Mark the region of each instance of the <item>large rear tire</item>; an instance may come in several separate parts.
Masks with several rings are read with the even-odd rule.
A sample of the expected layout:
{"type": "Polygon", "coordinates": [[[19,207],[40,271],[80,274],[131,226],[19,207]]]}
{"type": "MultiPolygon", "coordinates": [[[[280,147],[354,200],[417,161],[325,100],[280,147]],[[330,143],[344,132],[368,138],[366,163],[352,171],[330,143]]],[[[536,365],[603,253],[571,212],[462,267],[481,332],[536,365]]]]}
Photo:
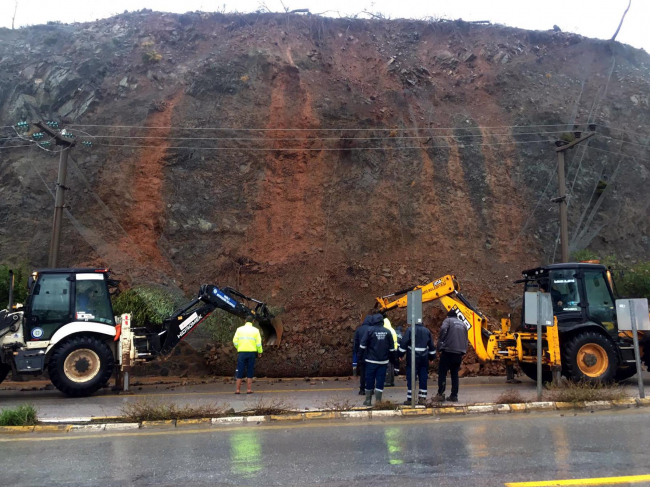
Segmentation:
{"type": "MultiPolygon", "coordinates": [[[[531,363],[526,363],[520,362],[519,365],[523,373],[531,379],[536,382],[537,380],[537,364],[531,363]]],[[[548,383],[552,382],[552,372],[548,368],[542,367],[542,380],[544,383],[548,383]]]]}
{"type": "Polygon", "coordinates": [[[571,380],[578,381],[601,382],[611,382],[615,379],[618,366],[618,358],[615,346],[611,340],[603,334],[591,331],[585,331],[576,335],[563,345],[563,363],[568,376],[571,380]]]}
{"type": "Polygon", "coordinates": [[[74,336],[57,345],[51,356],[48,367],[50,379],[56,388],[68,396],[76,397],[89,396],[107,384],[113,372],[114,364],[114,358],[112,352],[105,342],[93,336],[74,336]]]}
{"type": "Polygon", "coordinates": [[[11,370],[11,367],[7,364],[0,364],[0,383],[2,383],[7,376],[11,370]]]}

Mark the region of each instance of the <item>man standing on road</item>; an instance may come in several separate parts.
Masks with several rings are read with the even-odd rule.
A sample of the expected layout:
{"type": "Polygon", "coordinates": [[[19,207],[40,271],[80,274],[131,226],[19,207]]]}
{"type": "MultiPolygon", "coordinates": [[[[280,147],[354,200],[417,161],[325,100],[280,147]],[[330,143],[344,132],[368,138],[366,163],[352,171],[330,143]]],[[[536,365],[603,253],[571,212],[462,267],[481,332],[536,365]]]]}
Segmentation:
{"type": "Polygon", "coordinates": [[[376,402],[380,402],[382,398],[387,366],[395,360],[396,346],[392,335],[390,331],[384,327],[382,314],[373,314],[370,320],[370,327],[365,333],[361,341],[359,348],[359,361],[365,361],[365,374],[366,378],[365,391],[366,400],[362,403],[366,406],[370,406],[372,402],[373,389],[375,393],[376,402]]]}
{"type": "Polygon", "coordinates": [[[261,336],[259,330],[253,326],[254,317],[249,314],[246,318],[245,324],[237,329],[233,339],[233,343],[237,350],[238,354],[236,378],[236,390],[235,394],[240,394],[241,386],[244,376],[247,376],[247,394],[252,394],[252,382],[254,373],[255,357],[261,357],[263,350],[261,336]]]}
{"type": "Polygon", "coordinates": [[[362,324],[355,330],[353,350],[353,361],[355,356],[357,360],[357,370],[359,375],[360,381],[359,395],[365,395],[365,362],[360,357],[360,349],[359,349],[361,341],[368,329],[369,331],[372,314],[368,314],[365,318],[362,324]]]}
{"type": "MultiPolygon", "coordinates": [[[[416,377],[419,383],[418,404],[422,405],[426,403],[427,391],[428,370],[429,362],[435,358],[436,350],[431,333],[422,323],[415,324],[415,357],[416,377]]],[[[400,355],[407,354],[406,363],[407,393],[407,400],[403,403],[410,406],[412,397],[411,370],[411,357],[412,331],[413,327],[406,329],[399,346],[399,351],[400,355]]]]}
{"type": "MultiPolygon", "coordinates": [[[[387,387],[395,387],[395,368],[392,363],[387,366],[387,371],[385,385],[387,387]]],[[[400,342],[398,340],[397,333],[393,328],[389,319],[385,315],[385,313],[381,313],[383,318],[384,327],[388,329],[391,333],[393,337],[394,343],[398,346],[400,342]]]]}
{"type": "Polygon", "coordinates": [[[459,383],[459,379],[458,375],[463,357],[467,350],[468,343],[467,328],[465,324],[456,317],[456,313],[451,309],[442,324],[438,339],[437,349],[440,354],[439,370],[438,375],[438,392],[436,399],[443,402],[445,398],[446,379],[447,371],[450,371],[452,384],[451,395],[446,399],[452,402],[458,402],[459,383]]]}

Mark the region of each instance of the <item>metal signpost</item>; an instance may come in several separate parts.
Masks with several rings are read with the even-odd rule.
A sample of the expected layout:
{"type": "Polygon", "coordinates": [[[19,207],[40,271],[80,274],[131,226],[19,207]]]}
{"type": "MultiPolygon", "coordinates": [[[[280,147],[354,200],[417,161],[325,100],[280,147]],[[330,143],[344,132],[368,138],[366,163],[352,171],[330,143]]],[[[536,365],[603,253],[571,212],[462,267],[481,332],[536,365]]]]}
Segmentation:
{"type": "Polygon", "coordinates": [[[553,326],[553,311],[551,297],[549,293],[535,292],[525,292],[525,324],[537,325],[537,400],[541,402],[542,396],[542,388],[543,384],[542,375],[542,357],[543,353],[542,338],[543,326],[553,326]]]}
{"type": "Polygon", "coordinates": [[[616,308],[618,325],[619,331],[631,331],[632,335],[636,366],[639,394],[639,398],[645,398],[645,393],[642,372],[638,336],[638,330],[650,331],[650,320],[648,306],[648,301],[645,297],[640,299],[620,299],[616,301],[616,308]]]}
{"type": "Polygon", "coordinates": [[[416,377],[415,359],[416,335],[415,325],[422,323],[422,289],[408,292],[407,297],[407,322],[411,327],[411,404],[413,408],[417,404],[415,391],[416,377]]]}

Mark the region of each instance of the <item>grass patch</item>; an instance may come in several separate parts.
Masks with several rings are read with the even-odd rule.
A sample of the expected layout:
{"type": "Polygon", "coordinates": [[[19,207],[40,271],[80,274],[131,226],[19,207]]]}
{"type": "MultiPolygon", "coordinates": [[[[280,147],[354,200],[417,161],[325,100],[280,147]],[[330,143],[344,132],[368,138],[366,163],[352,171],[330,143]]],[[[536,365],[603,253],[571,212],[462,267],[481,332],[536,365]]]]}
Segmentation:
{"type": "Polygon", "coordinates": [[[263,397],[258,400],[256,405],[242,412],[246,414],[263,416],[270,415],[279,415],[293,412],[293,408],[291,405],[280,399],[264,399],[263,397]]]}
{"type": "Polygon", "coordinates": [[[182,406],[171,403],[156,402],[147,400],[139,400],[125,404],[121,409],[122,416],[132,422],[192,419],[219,417],[224,416],[229,412],[227,406],[223,406],[215,404],[203,405],[191,405],[187,404],[182,406]]]}
{"type": "Polygon", "coordinates": [[[601,383],[593,383],[584,381],[576,382],[569,381],[558,386],[552,385],[547,386],[547,399],[553,401],[575,403],[586,401],[606,401],[621,400],[630,396],[621,386],[601,383]]]}
{"type": "Polygon", "coordinates": [[[391,401],[389,400],[384,400],[386,401],[381,401],[374,404],[373,409],[376,410],[395,410],[399,409],[399,404],[391,401]]]}
{"type": "Polygon", "coordinates": [[[509,390],[504,392],[494,401],[498,404],[517,404],[526,402],[518,391],[514,390],[509,390]]]}
{"type": "Polygon", "coordinates": [[[321,409],[337,411],[350,411],[354,409],[359,404],[353,404],[350,400],[346,399],[345,400],[341,399],[334,399],[336,400],[331,400],[325,403],[325,404],[321,409]]]}
{"type": "Polygon", "coordinates": [[[31,426],[37,424],[37,409],[31,405],[26,404],[11,408],[7,408],[0,410],[0,426],[31,426]]]}

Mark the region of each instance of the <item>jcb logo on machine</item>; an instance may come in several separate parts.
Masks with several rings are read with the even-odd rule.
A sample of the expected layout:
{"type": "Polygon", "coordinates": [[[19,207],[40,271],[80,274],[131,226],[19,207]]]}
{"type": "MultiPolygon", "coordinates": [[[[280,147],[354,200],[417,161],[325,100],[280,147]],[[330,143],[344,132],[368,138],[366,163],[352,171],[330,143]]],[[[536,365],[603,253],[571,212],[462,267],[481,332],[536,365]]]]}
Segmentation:
{"type": "Polygon", "coordinates": [[[433,283],[434,288],[436,288],[442,285],[444,281],[443,279],[439,279],[434,282],[433,283]]]}
{"type": "Polygon", "coordinates": [[[469,321],[460,310],[456,305],[452,310],[456,313],[457,319],[458,319],[464,323],[467,330],[469,331],[472,327],[471,323],[469,321]]]}

